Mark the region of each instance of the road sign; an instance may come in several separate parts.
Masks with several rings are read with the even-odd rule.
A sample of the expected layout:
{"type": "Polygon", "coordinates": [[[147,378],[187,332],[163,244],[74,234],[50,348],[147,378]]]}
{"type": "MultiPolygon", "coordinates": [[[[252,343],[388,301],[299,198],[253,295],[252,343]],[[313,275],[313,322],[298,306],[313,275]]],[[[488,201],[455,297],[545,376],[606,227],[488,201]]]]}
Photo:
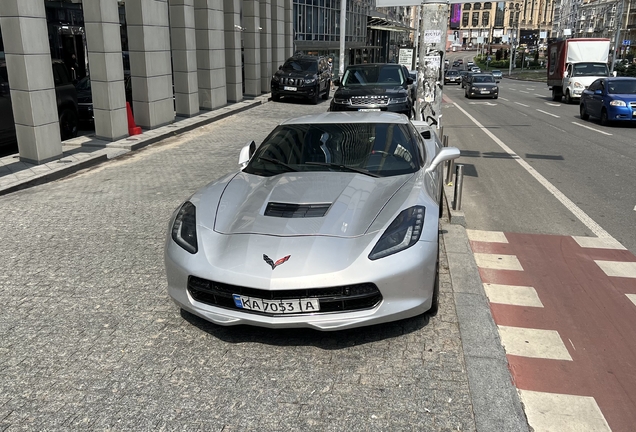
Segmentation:
{"type": "Polygon", "coordinates": [[[630,46],[631,44],[631,40],[623,40],[623,41],[622,45],[625,46],[630,46]]]}
{"type": "Polygon", "coordinates": [[[491,57],[489,55],[487,58],[487,62],[490,62],[491,61],[491,57]]]}

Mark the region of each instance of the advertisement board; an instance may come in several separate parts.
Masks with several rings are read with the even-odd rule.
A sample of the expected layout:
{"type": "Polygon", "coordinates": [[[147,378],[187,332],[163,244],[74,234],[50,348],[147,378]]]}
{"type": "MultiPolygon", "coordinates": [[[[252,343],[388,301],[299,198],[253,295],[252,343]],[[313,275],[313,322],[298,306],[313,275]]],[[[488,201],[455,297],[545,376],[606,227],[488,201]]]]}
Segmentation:
{"type": "Polygon", "coordinates": [[[410,70],[414,69],[413,68],[413,53],[414,49],[412,48],[400,48],[399,50],[398,63],[405,66],[410,70]]]}
{"type": "Polygon", "coordinates": [[[461,20],[461,4],[455,3],[457,4],[451,4],[450,11],[450,29],[455,30],[460,28],[461,20]]]}

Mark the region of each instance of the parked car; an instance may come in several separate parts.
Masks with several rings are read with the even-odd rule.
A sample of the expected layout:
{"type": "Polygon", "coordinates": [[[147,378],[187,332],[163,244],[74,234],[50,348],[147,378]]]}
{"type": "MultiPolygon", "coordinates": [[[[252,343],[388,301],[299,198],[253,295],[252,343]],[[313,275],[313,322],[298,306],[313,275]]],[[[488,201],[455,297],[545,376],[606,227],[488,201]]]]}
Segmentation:
{"type": "MultiPolygon", "coordinates": [[[[87,124],[93,124],[94,122],[93,103],[90,77],[87,76],[79,80],[76,85],[78,105],[79,122],[87,124]]],[[[132,86],[131,84],[132,80],[130,75],[125,75],[124,81],[125,89],[125,100],[130,103],[131,111],[133,106],[132,101],[132,86]]]]}
{"type": "Polygon", "coordinates": [[[414,115],[414,102],[410,88],[414,81],[405,73],[402,65],[390,63],[382,64],[365,64],[349,65],[346,69],[341,80],[334,80],[334,85],[339,86],[334,94],[329,110],[334,111],[390,111],[404,114],[410,118],[414,115]]]}
{"type": "Polygon", "coordinates": [[[453,69],[446,71],[444,77],[444,84],[446,84],[451,83],[460,85],[461,83],[461,76],[457,70],[453,69]]]}
{"type": "Polygon", "coordinates": [[[411,123],[405,116],[386,112],[356,113],[329,112],[288,120],[276,127],[257,149],[253,140],[240,151],[238,172],[226,175],[202,188],[176,209],[171,218],[166,238],[164,255],[169,295],[181,309],[219,325],[247,324],[273,328],[306,327],[322,330],[339,330],[392,321],[437,311],[439,290],[438,268],[439,238],[439,213],[443,162],[460,156],[457,148],[443,147],[426,122],[411,123]]]}
{"type": "Polygon", "coordinates": [[[580,104],[580,118],[587,121],[591,116],[600,119],[601,124],[607,125],[613,122],[636,122],[636,78],[624,77],[609,77],[595,80],[587,89],[582,92],[580,104]]]}
{"type": "MultiPolygon", "coordinates": [[[[68,73],[66,66],[61,60],[52,60],[52,67],[61,137],[62,141],[77,136],[78,128],[78,109],[76,91],[68,73]]],[[[8,71],[4,60],[0,62],[0,147],[6,147],[15,146],[17,142],[9,82],[8,71]]]]}
{"type": "Polygon", "coordinates": [[[465,98],[482,97],[497,99],[499,90],[494,78],[491,74],[473,73],[467,79],[465,87],[465,98]]]}
{"type": "Polygon", "coordinates": [[[501,70],[492,70],[491,72],[496,82],[500,82],[502,80],[503,76],[501,70]]]}
{"type": "Polygon", "coordinates": [[[331,73],[328,60],[330,58],[323,56],[295,55],[286,60],[284,64],[280,66],[278,71],[273,75],[271,82],[271,88],[272,100],[279,101],[281,97],[298,98],[309,99],[312,103],[317,104],[321,96],[326,101],[329,97],[331,86],[331,73]]]}

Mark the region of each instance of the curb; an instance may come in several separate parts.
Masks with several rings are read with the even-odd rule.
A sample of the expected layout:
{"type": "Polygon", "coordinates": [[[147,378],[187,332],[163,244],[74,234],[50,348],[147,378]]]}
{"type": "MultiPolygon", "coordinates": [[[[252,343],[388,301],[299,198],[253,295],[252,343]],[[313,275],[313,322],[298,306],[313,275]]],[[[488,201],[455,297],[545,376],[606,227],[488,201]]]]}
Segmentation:
{"type": "Polygon", "coordinates": [[[442,222],[442,239],[446,253],[465,362],[476,428],[478,432],[504,431],[509,432],[529,432],[529,426],[520,399],[509,372],[507,358],[499,336],[497,327],[493,320],[489,304],[469,242],[465,227],[465,218],[462,212],[451,210],[450,186],[444,186],[446,210],[451,219],[450,223],[442,222]],[[454,212],[456,221],[461,221],[461,224],[452,222],[454,212]]]}

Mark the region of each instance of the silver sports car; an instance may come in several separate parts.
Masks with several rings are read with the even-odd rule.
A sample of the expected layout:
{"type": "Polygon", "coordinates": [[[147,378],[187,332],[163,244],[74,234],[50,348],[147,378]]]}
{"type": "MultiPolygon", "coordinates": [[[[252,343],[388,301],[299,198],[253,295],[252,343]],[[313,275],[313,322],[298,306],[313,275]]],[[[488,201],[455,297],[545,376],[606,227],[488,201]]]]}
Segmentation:
{"type": "Polygon", "coordinates": [[[437,310],[438,225],[443,162],[460,156],[458,148],[443,148],[426,123],[409,121],[406,116],[386,112],[352,113],[331,112],[286,120],[273,130],[257,149],[253,141],[243,148],[239,158],[240,170],[214,181],[194,194],[173,213],[165,246],[165,260],[169,294],[182,309],[220,325],[248,324],[267,327],[309,327],[321,330],[338,330],[397,320],[437,310]]]}

